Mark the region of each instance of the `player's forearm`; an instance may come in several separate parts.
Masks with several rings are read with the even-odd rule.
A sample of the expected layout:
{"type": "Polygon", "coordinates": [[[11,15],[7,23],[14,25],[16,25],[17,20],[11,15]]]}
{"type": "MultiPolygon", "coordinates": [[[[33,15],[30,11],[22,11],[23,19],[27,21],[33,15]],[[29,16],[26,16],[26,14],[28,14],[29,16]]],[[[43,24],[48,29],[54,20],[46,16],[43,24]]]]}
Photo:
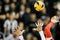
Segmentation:
{"type": "Polygon", "coordinates": [[[46,40],[45,35],[44,37],[44,33],[41,29],[41,31],[39,31],[40,37],[41,35],[41,40],[46,40]]]}

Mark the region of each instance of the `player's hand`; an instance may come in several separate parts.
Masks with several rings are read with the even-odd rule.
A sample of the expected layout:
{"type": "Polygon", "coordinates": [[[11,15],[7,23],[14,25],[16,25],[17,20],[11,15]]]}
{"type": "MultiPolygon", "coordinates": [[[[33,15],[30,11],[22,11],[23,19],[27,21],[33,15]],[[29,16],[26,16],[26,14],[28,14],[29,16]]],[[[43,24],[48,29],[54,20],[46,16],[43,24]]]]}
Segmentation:
{"type": "Polygon", "coordinates": [[[37,27],[38,28],[33,28],[34,31],[38,31],[38,32],[42,30],[42,25],[44,24],[39,23],[35,23],[37,27]]]}
{"type": "Polygon", "coordinates": [[[51,19],[51,23],[52,22],[54,23],[59,22],[59,20],[57,16],[53,16],[51,19]]]}
{"type": "Polygon", "coordinates": [[[14,33],[14,35],[19,36],[21,36],[23,34],[22,31],[18,30],[15,30],[14,33]]]}
{"type": "Polygon", "coordinates": [[[21,36],[23,33],[18,26],[14,31],[13,34],[17,36],[21,36]]]}
{"type": "Polygon", "coordinates": [[[17,36],[21,36],[23,34],[22,31],[18,30],[17,32],[17,36]]]}

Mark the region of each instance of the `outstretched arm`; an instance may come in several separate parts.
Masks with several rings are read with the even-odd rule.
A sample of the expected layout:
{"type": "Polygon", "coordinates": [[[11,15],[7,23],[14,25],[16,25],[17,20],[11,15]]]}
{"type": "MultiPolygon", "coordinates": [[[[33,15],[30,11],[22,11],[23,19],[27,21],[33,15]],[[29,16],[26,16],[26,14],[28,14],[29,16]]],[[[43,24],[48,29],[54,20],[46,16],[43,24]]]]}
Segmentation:
{"type": "Polygon", "coordinates": [[[43,24],[40,23],[36,24],[37,28],[32,29],[38,31],[41,38],[41,40],[46,40],[44,33],[42,29],[43,24]]]}

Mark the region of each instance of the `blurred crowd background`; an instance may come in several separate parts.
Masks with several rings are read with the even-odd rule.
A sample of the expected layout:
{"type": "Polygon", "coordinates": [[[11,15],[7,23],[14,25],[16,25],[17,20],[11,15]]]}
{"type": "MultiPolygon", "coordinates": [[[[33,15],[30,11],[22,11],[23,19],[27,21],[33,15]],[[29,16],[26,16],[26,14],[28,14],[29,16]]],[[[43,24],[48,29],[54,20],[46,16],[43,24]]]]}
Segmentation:
{"type": "MultiPolygon", "coordinates": [[[[12,38],[10,38],[11,37],[11,35],[14,35],[9,33],[9,31],[7,30],[7,33],[6,34],[4,29],[9,29],[4,27],[4,24],[5,24],[6,20],[16,20],[18,25],[21,26],[21,30],[23,30],[23,29],[27,31],[23,33],[23,36],[24,36],[25,40],[41,40],[40,36],[40,37],[38,32],[34,32],[32,29],[32,28],[36,28],[35,23],[36,21],[41,21],[41,22],[44,22],[43,31],[45,27],[50,22],[50,18],[55,15],[58,16],[60,18],[60,0],[40,0],[43,1],[45,3],[45,9],[43,11],[38,12],[34,9],[34,6],[33,6],[36,0],[0,0],[0,40],[2,40],[3,39],[3,35],[5,35],[6,40],[8,40],[8,38],[10,38],[10,40],[12,40],[12,38]],[[8,36],[7,36],[8,35],[8,36]]],[[[54,39],[57,40],[57,37],[60,40],[60,22],[56,23],[53,28],[51,28],[51,32],[52,32],[54,39]]],[[[18,40],[15,37],[13,37],[15,40],[18,40]]],[[[8,25],[7,25],[8,26],[8,25]]]]}

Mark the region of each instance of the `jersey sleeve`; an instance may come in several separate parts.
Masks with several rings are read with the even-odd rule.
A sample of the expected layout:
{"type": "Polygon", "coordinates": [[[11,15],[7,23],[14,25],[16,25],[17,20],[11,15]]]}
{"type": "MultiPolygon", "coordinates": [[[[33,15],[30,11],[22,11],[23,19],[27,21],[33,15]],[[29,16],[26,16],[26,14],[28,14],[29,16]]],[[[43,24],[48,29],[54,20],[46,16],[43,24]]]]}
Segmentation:
{"type": "Polygon", "coordinates": [[[46,40],[45,36],[43,31],[39,31],[39,32],[41,39],[42,40],[46,40]]]}
{"type": "Polygon", "coordinates": [[[44,31],[47,38],[52,37],[51,30],[50,32],[51,27],[55,24],[52,22],[51,22],[45,27],[44,31]]]}

